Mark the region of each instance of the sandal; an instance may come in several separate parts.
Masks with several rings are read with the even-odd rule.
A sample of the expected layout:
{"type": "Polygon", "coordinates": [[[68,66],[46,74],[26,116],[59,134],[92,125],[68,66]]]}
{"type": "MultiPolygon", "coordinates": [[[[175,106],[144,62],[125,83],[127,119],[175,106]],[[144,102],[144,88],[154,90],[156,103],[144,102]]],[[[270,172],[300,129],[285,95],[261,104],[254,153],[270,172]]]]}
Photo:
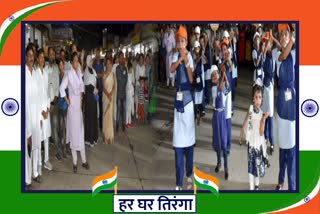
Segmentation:
{"type": "Polygon", "coordinates": [[[87,161],[86,163],[82,163],[82,167],[83,167],[88,170],[89,169],[89,165],[87,161]]]}

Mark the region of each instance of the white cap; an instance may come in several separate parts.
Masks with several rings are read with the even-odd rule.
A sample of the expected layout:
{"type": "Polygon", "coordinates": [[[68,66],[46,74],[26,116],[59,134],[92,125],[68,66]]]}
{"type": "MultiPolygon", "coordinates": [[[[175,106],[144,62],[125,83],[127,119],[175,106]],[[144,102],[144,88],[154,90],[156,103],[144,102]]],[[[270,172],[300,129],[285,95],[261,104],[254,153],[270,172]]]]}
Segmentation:
{"type": "Polygon", "coordinates": [[[230,37],[229,32],[225,30],[223,33],[223,38],[226,37],[224,38],[229,38],[230,37]]]}
{"type": "Polygon", "coordinates": [[[200,34],[200,28],[201,27],[197,26],[195,28],[195,33],[200,34]]]}
{"type": "Polygon", "coordinates": [[[218,73],[218,67],[216,65],[212,65],[210,71],[210,77],[212,74],[213,73],[215,72],[218,73]]]}
{"type": "Polygon", "coordinates": [[[261,78],[257,78],[254,84],[254,85],[258,85],[262,87],[263,86],[263,82],[262,82],[261,78]]]}
{"type": "Polygon", "coordinates": [[[253,37],[253,41],[254,41],[256,37],[260,37],[260,34],[257,32],[256,31],[253,37]]]}
{"type": "Polygon", "coordinates": [[[200,45],[199,41],[195,40],[194,43],[193,48],[201,47],[200,46],[200,45]]]}

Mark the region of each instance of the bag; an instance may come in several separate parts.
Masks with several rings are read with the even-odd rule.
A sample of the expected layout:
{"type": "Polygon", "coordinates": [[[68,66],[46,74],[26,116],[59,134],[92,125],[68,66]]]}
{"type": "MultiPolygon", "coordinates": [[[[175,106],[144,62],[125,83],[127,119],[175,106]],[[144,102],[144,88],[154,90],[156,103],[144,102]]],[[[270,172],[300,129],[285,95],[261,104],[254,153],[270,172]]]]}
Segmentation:
{"type": "Polygon", "coordinates": [[[245,139],[247,145],[249,141],[250,140],[253,127],[252,126],[252,119],[253,109],[253,105],[250,105],[249,110],[249,116],[248,121],[245,128],[245,139]],[[250,114],[251,112],[251,116],[250,114]]]}

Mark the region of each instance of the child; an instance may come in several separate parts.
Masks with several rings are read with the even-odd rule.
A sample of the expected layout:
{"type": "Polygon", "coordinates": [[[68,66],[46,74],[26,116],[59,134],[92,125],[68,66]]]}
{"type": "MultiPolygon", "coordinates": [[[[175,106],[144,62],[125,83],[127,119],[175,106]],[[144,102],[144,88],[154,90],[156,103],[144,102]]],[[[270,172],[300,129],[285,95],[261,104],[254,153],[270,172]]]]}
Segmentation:
{"type": "Polygon", "coordinates": [[[134,76],[133,69],[131,62],[128,62],[128,79],[126,89],[126,106],[127,104],[126,111],[126,128],[132,128],[133,126],[131,119],[131,116],[134,115],[134,84],[135,80],[134,76]]]}
{"type": "Polygon", "coordinates": [[[140,85],[138,95],[138,120],[140,121],[144,121],[144,108],[145,92],[145,88],[144,84],[145,79],[144,77],[140,77],[139,81],[140,85]]]}
{"type": "Polygon", "coordinates": [[[227,127],[224,108],[222,95],[223,87],[224,83],[225,85],[224,89],[228,88],[229,86],[228,78],[227,78],[225,70],[222,70],[220,81],[219,82],[219,78],[218,69],[216,65],[211,66],[211,81],[213,85],[212,90],[213,103],[213,107],[214,111],[213,110],[212,127],[212,143],[213,147],[216,152],[217,156],[217,165],[214,172],[219,172],[221,167],[221,148],[223,151],[224,162],[225,176],[225,180],[228,180],[228,163],[227,156],[228,158],[227,151],[227,127]]]}
{"type": "Polygon", "coordinates": [[[265,150],[264,128],[266,119],[269,115],[269,112],[263,113],[261,109],[262,97],[263,92],[262,91],[262,81],[256,81],[260,83],[254,85],[253,90],[253,105],[251,105],[243,123],[242,128],[240,133],[240,137],[239,144],[242,144],[241,140],[245,131],[245,127],[247,126],[246,133],[246,141],[248,145],[248,168],[249,178],[250,190],[259,190],[259,177],[263,177],[265,173],[265,164],[268,165],[265,150]]]}
{"type": "Polygon", "coordinates": [[[264,97],[262,105],[262,110],[265,112],[269,112],[269,116],[266,121],[264,134],[267,141],[269,140],[270,144],[270,154],[272,155],[274,149],[273,132],[273,118],[274,96],[274,89],[273,85],[274,67],[273,59],[271,51],[272,45],[272,40],[270,37],[270,33],[266,32],[265,36],[262,38],[262,42],[264,47],[263,56],[264,61],[263,62],[263,69],[264,77],[263,81],[264,89],[263,97],[264,97]]]}
{"type": "Polygon", "coordinates": [[[206,63],[207,59],[205,55],[204,54],[204,50],[200,47],[200,43],[197,41],[195,41],[194,44],[195,63],[196,67],[194,72],[195,78],[195,112],[197,121],[197,125],[200,125],[200,117],[203,117],[204,115],[203,101],[204,97],[204,89],[205,85],[204,76],[204,64],[206,63]]]}

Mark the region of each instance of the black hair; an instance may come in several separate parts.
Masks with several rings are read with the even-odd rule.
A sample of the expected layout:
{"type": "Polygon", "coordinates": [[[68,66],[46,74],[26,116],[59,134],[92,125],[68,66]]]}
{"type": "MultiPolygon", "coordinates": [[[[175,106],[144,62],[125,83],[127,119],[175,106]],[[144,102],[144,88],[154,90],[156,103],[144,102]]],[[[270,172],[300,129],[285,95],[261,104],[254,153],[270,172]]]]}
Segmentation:
{"type": "Polygon", "coordinates": [[[66,51],[62,48],[61,47],[60,54],[63,52],[66,53],[66,51]]]}
{"type": "Polygon", "coordinates": [[[26,50],[25,53],[27,57],[27,53],[31,50],[33,53],[33,49],[32,45],[28,44],[27,48],[26,46],[26,50]]]}
{"type": "Polygon", "coordinates": [[[71,55],[70,62],[73,62],[73,60],[76,59],[74,58],[78,56],[77,52],[73,52],[71,55]]]}
{"type": "Polygon", "coordinates": [[[44,50],[42,48],[38,50],[37,53],[37,57],[41,56],[40,55],[40,54],[44,54],[44,50]]]}
{"type": "Polygon", "coordinates": [[[261,92],[262,97],[263,95],[263,87],[257,84],[255,84],[252,89],[252,96],[253,98],[256,92],[261,92]]]}

